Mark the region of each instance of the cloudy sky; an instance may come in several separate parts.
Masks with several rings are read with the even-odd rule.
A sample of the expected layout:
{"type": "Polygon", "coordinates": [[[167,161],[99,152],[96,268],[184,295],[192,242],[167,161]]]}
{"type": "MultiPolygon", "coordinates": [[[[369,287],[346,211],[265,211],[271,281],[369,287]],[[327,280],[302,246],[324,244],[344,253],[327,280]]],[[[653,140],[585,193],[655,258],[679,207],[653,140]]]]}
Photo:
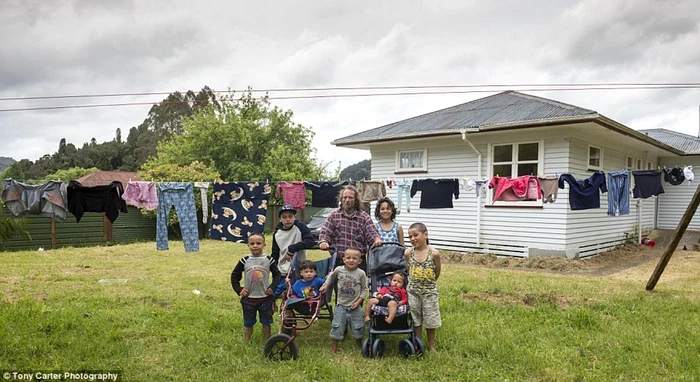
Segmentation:
{"type": "MultiPolygon", "coordinates": [[[[7,100],[20,97],[157,92],[198,90],[207,85],[215,90],[240,89],[282,89],[389,86],[510,85],[501,88],[451,89],[491,91],[456,94],[273,100],[273,104],[295,112],[295,122],[314,128],[317,158],[333,167],[349,165],[370,156],[368,152],[333,147],[329,141],[371,128],[493,94],[499,91],[533,89],[522,84],[700,83],[700,9],[695,1],[607,0],[573,1],[484,1],[474,0],[322,1],[192,1],[126,0],[106,2],[92,1],[1,0],[0,13],[0,155],[33,160],[56,151],[61,138],[80,146],[94,137],[100,142],[113,139],[118,127],[125,133],[143,121],[151,105],[29,111],[7,111],[11,109],[53,106],[141,102],[156,102],[166,96],[27,100],[7,100]]],[[[700,90],[697,86],[684,89],[556,91],[525,92],[595,110],[634,129],[665,128],[697,136],[699,127],[700,90]]],[[[365,93],[378,93],[374,90],[353,91],[271,92],[269,97],[365,93]]]]}

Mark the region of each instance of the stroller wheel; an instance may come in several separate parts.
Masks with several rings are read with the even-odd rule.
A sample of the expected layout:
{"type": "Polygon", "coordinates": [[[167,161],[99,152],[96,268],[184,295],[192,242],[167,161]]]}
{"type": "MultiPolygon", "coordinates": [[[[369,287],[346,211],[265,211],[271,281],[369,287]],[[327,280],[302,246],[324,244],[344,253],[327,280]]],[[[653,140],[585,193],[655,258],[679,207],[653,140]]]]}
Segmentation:
{"type": "Polygon", "coordinates": [[[368,358],[372,356],[372,346],[371,339],[372,338],[368,337],[363,341],[362,348],[362,354],[363,356],[368,358]]]}
{"type": "Polygon", "coordinates": [[[384,353],[385,348],[385,344],[383,340],[384,339],[378,338],[374,341],[374,343],[372,347],[372,353],[373,357],[378,358],[382,358],[384,353]]]}
{"type": "Polygon", "coordinates": [[[413,343],[408,339],[403,339],[399,342],[398,346],[400,354],[405,358],[408,358],[416,353],[413,343]]]}
{"type": "Polygon", "coordinates": [[[291,337],[285,334],[277,334],[270,337],[266,342],[264,348],[264,354],[269,360],[276,361],[284,361],[298,358],[297,357],[298,353],[297,347],[294,341],[290,341],[291,337]]]}
{"type": "Polygon", "coordinates": [[[413,342],[414,340],[415,350],[415,354],[418,355],[423,355],[425,351],[424,345],[421,339],[417,337],[414,337],[413,342]]]}

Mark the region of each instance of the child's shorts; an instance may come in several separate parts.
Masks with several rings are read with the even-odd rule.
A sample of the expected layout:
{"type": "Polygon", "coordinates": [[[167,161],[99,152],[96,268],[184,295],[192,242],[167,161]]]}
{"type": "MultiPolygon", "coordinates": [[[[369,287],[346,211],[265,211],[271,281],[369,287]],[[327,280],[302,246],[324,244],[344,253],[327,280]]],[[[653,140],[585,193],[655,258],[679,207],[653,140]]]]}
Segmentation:
{"type": "Polygon", "coordinates": [[[365,332],[364,313],[362,308],[360,306],[354,310],[350,310],[350,308],[338,304],[334,312],[333,320],[331,324],[330,337],[333,340],[340,340],[344,339],[345,330],[349,323],[351,336],[356,339],[363,339],[365,332]]]}
{"type": "Polygon", "coordinates": [[[415,326],[422,326],[428,329],[435,329],[441,327],[441,317],[439,307],[439,299],[437,294],[432,294],[423,296],[409,293],[409,302],[411,315],[415,326]]]}
{"type": "Polygon", "coordinates": [[[271,325],[273,322],[273,309],[274,296],[270,296],[263,298],[242,298],[241,301],[243,313],[244,327],[252,327],[256,322],[256,317],[259,313],[259,320],[262,325],[271,325]]]}
{"type": "Polygon", "coordinates": [[[379,298],[378,305],[380,306],[387,307],[389,302],[392,301],[396,301],[398,304],[398,302],[395,298],[391,296],[385,295],[386,296],[382,296],[380,300],[379,298]]]}

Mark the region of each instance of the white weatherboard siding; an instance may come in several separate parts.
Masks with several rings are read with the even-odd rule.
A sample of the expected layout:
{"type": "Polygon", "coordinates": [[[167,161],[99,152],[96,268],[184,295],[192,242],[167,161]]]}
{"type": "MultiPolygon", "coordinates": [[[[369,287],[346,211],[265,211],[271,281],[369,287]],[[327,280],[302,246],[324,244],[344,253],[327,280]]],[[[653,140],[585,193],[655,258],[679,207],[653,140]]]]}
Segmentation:
{"type": "MultiPolygon", "coordinates": [[[[414,222],[424,222],[429,230],[431,243],[441,248],[463,251],[482,252],[525,257],[530,247],[564,251],[566,240],[564,231],[567,205],[560,202],[545,204],[544,208],[528,209],[509,207],[485,207],[489,200],[488,196],[482,198],[481,219],[481,247],[476,246],[476,226],[477,198],[474,191],[460,191],[460,199],[453,201],[455,209],[419,209],[421,192],[413,198],[410,215],[403,207],[397,220],[406,230],[414,222]]],[[[372,179],[407,179],[477,177],[477,153],[457,136],[448,138],[430,139],[372,146],[372,179]],[[414,150],[428,148],[428,174],[394,175],[397,150],[414,150]]],[[[490,178],[488,144],[513,143],[535,140],[538,135],[510,131],[467,137],[482,154],[482,176],[490,178]]],[[[566,168],[568,142],[560,136],[566,129],[560,128],[561,134],[553,134],[551,127],[544,143],[544,174],[562,173],[566,168]]],[[[397,188],[387,189],[389,197],[396,201],[397,188]]]]}
{"type": "MultiPolygon", "coordinates": [[[[621,216],[607,216],[608,194],[604,192],[600,198],[601,208],[568,212],[567,227],[567,247],[572,248],[578,248],[579,255],[583,257],[601,253],[625,242],[628,236],[637,241],[633,237],[638,221],[637,199],[630,198],[630,214],[621,216]]],[[[602,148],[603,171],[619,171],[625,168],[627,155],[641,156],[641,153],[630,152],[620,152],[625,148],[612,142],[597,141],[590,136],[580,136],[570,138],[570,173],[577,179],[586,179],[594,172],[587,169],[588,148],[590,143],[602,148]]],[[[653,229],[655,208],[655,197],[642,200],[642,228],[653,229]]],[[[560,190],[560,196],[568,200],[568,183],[565,190],[560,190]]],[[[654,164],[657,158],[650,158],[654,164]]]]}
{"type": "MultiPolygon", "coordinates": [[[[692,183],[685,181],[677,187],[664,182],[663,185],[665,192],[659,197],[658,208],[657,228],[662,229],[676,229],[694,194],[700,181],[700,156],[683,156],[685,157],[667,158],[661,158],[660,162],[662,166],[668,167],[692,165],[697,176],[697,180],[692,183]]],[[[692,230],[700,230],[700,213],[696,213],[687,229],[692,230]]]]}
{"type": "MultiPolygon", "coordinates": [[[[607,193],[601,195],[601,208],[579,211],[570,210],[568,200],[569,185],[559,191],[557,202],[544,204],[539,208],[525,208],[491,205],[492,190],[488,190],[487,196],[482,198],[481,217],[481,246],[476,245],[477,197],[473,191],[460,191],[460,198],[455,200],[453,209],[419,209],[421,192],[411,200],[411,213],[407,212],[405,200],[397,220],[407,230],[413,222],[424,222],[429,229],[431,245],[451,250],[489,253],[522,257],[544,254],[591,256],[608,250],[628,240],[635,241],[639,212],[636,199],[630,199],[630,215],[607,217],[607,193]]],[[[589,144],[602,148],[602,171],[617,171],[626,168],[627,157],[642,158],[645,167],[649,160],[656,166],[658,149],[591,123],[575,126],[543,127],[472,134],[466,134],[468,138],[482,154],[481,176],[491,179],[490,148],[495,144],[511,144],[537,141],[543,144],[543,158],[539,175],[570,173],[579,180],[588,178],[595,171],[587,169],[589,144]]],[[[455,136],[372,144],[372,179],[408,179],[477,177],[477,153],[456,134],[455,136]],[[427,173],[411,174],[396,174],[396,151],[419,150],[427,149],[427,173]]],[[[642,233],[652,229],[655,221],[656,197],[641,201],[642,233]]],[[[389,198],[397,202],[397,188],[387,189],[389,198]]]]}

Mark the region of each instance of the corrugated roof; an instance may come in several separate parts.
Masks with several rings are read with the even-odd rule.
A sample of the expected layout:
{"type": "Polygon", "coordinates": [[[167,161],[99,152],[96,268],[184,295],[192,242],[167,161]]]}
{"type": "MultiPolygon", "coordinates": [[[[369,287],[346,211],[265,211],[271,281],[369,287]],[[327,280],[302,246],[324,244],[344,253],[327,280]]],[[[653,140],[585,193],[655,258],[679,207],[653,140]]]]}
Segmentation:
{"type": "Polygon", "coordinates": [[[651,129],[639,130],[639,132],[648,136],[656,140],[678,149],[688,154],[700,154],[700,138],[695,137],[690,135],[661,128],[656,129],[651,129]]]}
{"type": "Polygon", "coordinates": [[[121,182],[123,186],[126,186],[129,181],[141,181],[136,172],[112,171],[97,171],[76,180],[87,187],[91,187],[101,185],[108,185],[113,181],[117,181],[121,182]]]}
{"type": "Polygon", "coordinates": [[[484,129],[490,126],[508,125],[532,122],[549,122],[583,116],[596,116],[597,112],[544,98],[534,96],[512,91],[507,91],[501,93],[393,123],[335,140],[333,144],[350,144],[356,142],[369,141],[394,137],[407,137],[426,134],[474,128],[484,129]]]}

